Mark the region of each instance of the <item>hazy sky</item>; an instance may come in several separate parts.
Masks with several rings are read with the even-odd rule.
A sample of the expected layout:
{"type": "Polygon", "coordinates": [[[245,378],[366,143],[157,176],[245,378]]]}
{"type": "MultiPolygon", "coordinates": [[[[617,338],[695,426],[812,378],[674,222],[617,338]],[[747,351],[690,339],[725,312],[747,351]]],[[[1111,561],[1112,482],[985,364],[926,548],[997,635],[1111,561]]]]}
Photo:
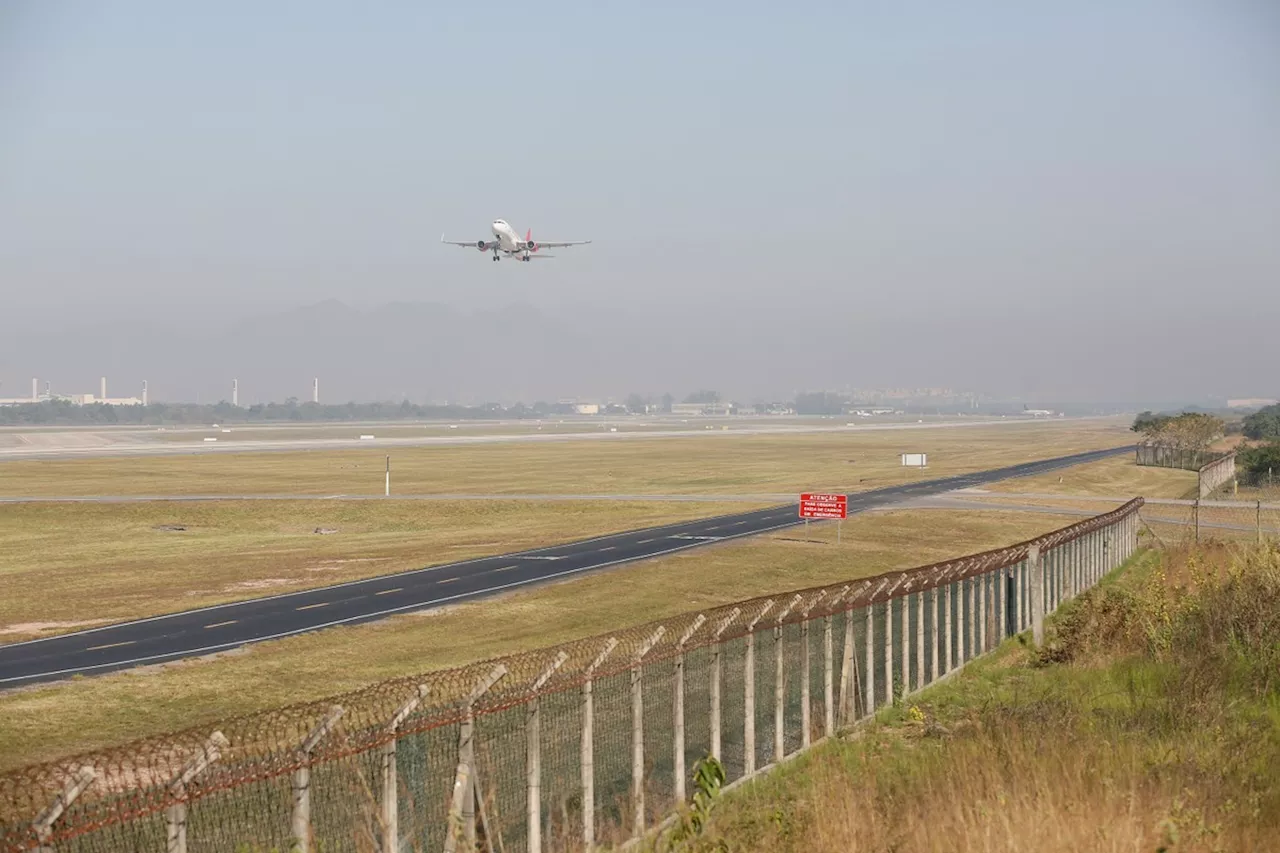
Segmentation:
{"type": "MultiPolygon", "coordinates": [[[[784,357],[843,334],[855,384],[906,382],[1115,396],[1155,385],[1166,394],[1280,393],[1280,5],[1268,0],[1143,0],[1064,3],[618,3],[224,2],[213,4],[7,0],[0,6],[0,329],[16,318],[49,317],[49,329],[137,316],[199,327],[222,317],[336,299],[361,308],[396,301],[439,301],[466,310],[525,302],[556,318],[613,317],[630,332],[677,314],[717,339],[753,337],[755,347],[784,357]],[[440,246],[438,238],[476,240],[499,215],[545,239],[595,239],[542,264],[491,263],[475,250],[440,246]],[[1114,359],[1123,365],[1107,379],[1096,372],[1114,359]]],[[[41,368],[23,353],[0,352],[4,389],[41,368]]],[[[770,380],[803,385],[804,373],[770,380]]]]}

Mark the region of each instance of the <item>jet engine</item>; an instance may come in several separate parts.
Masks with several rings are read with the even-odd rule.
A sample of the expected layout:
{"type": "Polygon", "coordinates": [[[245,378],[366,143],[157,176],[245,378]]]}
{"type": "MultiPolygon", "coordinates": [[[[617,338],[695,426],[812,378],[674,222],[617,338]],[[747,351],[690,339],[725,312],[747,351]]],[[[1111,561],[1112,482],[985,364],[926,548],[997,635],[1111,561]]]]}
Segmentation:
{"type": "Polygon", "coordinates": [[[485,251],[486,247],[486,241],[482,240],[477,240],[477,248],[481,251],[485,251]]]}

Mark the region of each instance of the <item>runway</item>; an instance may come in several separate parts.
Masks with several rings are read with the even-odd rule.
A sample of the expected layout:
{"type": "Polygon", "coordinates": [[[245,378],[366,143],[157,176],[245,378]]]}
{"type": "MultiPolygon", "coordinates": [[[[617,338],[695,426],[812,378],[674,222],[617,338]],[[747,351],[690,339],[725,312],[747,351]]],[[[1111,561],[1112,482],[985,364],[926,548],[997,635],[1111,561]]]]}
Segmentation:
{"type": "MultiPolygon", "coordinates": [[[[1011,418],[967,418],[963,420],[875,423],[769,425],[752,422],[730,424],[719,421],[696,428],[690,426],[675,428],[643,422],[608,421],[596,431],[542,432],[404,436],[388,436],[359,439],[360,429],[352,428],[350,437],[323,437],[238,440],[232,435],[204,435],[212,430],[184,430],[194,434],[190,441],[158,441],[154,433],[137,430],[66,430],[18,432],[11,428],[0,430],[0,462],[7,461],[166,456],[226,453],[250,453],[397,448],[534,442],[619,441],[668,438],[759,436],[971,428],[1107,420],[1107,416],[1049,419],[1011,418]]],[[[257,426],[236,426],[240,430],[263,431],[257,426]]]]}
{"type": "MultiPolygon", "coordinates": [[[[142,619],[64,635],[0,646],[0,686],[9,687],[106,672],[229,650],[243,645],[341,625],[354,625],[396,614],[478,599],[507,591],[667,554],[800,525],[795,503],[764,509],[615,534],[533,550],[430,567],[340,584],[142,619]]],[[[1130,452],[1130,445],[848,495],[849,514],[1015,477],[1029,476],[1130,452]]]]}

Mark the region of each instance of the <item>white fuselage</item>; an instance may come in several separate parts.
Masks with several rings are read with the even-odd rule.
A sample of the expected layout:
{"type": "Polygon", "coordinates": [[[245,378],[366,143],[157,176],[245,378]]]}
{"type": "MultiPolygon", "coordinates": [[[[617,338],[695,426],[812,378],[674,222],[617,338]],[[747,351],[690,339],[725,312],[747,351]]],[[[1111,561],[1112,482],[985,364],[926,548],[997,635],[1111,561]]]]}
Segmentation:
{"type": "Polygon", "coordinates": [[[491,229],[498,244],[498,249],[504,253],[511,255],[525,252],[527,241],[516,232],[508,222],[498,219],[491,224],[491,229]]]}

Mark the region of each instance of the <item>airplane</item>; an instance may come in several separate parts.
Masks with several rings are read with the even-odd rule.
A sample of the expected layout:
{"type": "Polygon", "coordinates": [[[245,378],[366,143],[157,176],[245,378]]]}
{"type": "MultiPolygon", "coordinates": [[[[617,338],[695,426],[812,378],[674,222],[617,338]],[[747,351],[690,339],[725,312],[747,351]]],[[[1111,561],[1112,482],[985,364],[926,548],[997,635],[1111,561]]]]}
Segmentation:
{"type": "Polygon", "coordinates": [[[529,230],[523,239],[506,220],[496,219],[490,224],[494,239],[471,242],[445,240],[443,233],[440,241],[445,244],[467,247],[474,247],[483,252],[492,252],[494,261],[500,260],[500,252],[526,262],[536,258],[549,258],[554,256],[545,255],[539,256],[535,254],[542,248],[556,248],[587,244],[592,240],[574,241],[534,241],[529,230]]]}

